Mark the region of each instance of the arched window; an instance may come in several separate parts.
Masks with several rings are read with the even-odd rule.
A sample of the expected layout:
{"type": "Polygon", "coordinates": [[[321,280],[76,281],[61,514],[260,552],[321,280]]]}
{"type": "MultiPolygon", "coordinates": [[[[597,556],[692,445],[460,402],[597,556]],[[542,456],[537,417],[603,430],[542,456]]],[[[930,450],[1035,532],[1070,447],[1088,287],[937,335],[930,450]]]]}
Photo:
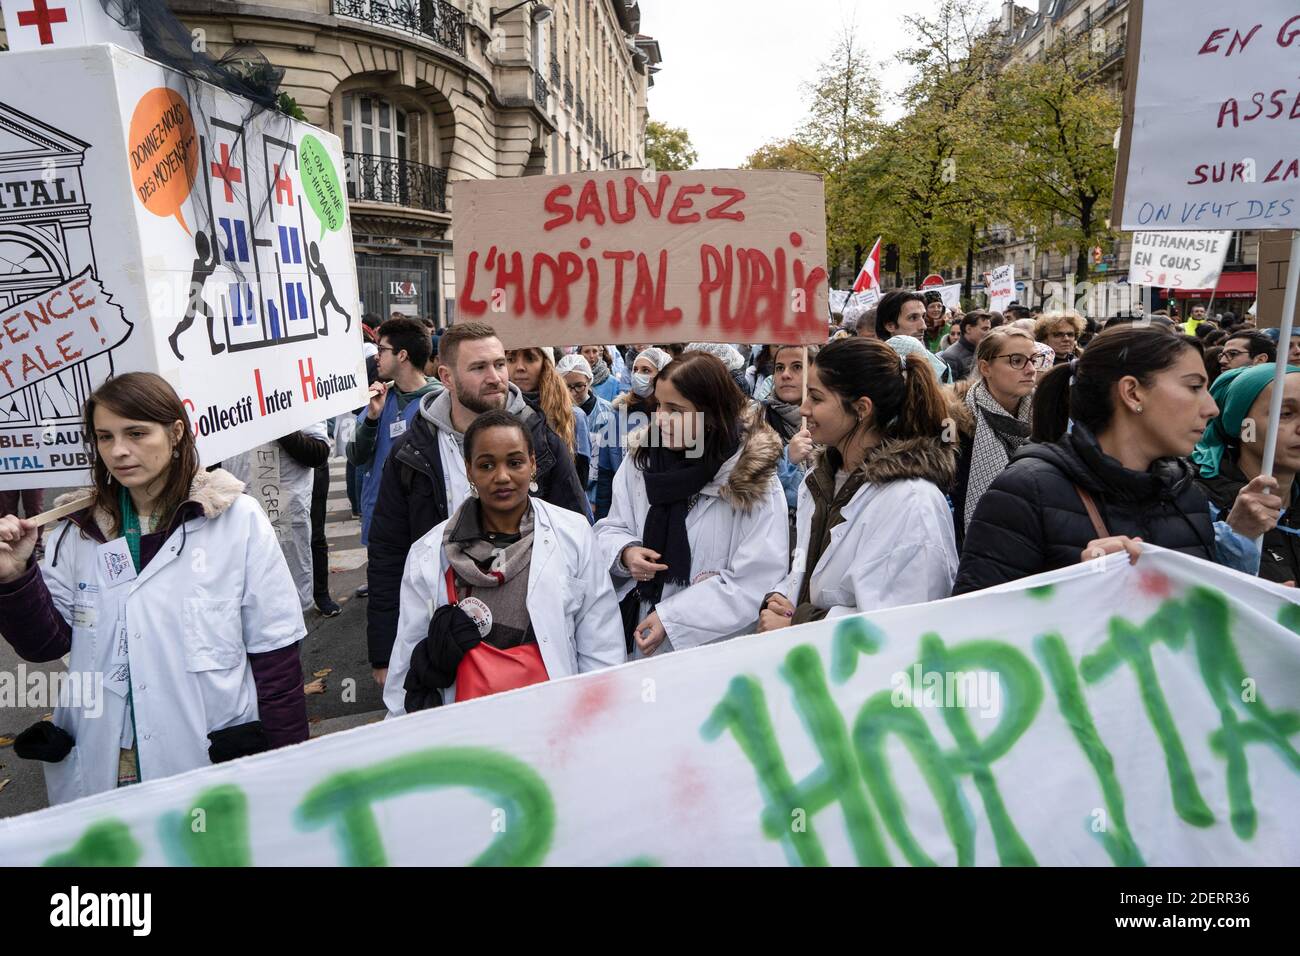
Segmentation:
{"type": "Polygon", "coordinates": [[[383,98],[363,93],[344,93],[342,100],[342,118],[344,150],[383,158],[404,160],[408,158],[408,131],[408,113],[383,98]]]}

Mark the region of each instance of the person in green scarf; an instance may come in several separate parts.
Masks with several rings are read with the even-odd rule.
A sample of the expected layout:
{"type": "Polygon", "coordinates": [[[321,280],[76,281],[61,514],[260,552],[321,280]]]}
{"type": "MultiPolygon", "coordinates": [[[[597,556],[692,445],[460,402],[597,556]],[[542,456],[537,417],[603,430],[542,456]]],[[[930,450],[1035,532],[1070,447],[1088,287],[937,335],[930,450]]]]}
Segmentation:
{"type": "Polygon", "coordinates": [[[1238,547],[1255,551],[1254,534],[1226,529],[1224,520],[1243,488],[1266,492],[1253,504],[1259,532],[1263,537],[1257,575],[1270,581],[1293,584],[1300,578],[1300,509],[1295,507],[1295,497],[1300,491],[1294,479],[1300,467],[1300,367],[1288,365],[1272,480],[1261,476],[1263,457],[1272,437],[1269,433],[1269,411],[1276,368],[1274,362],[1228,370],[1215,381],[1210,392],[1222,411],[1209,425],[1192,456],[1198,470],[1198,483],[1210,501],[1217,536],[1232,535],[1238,547]]]}

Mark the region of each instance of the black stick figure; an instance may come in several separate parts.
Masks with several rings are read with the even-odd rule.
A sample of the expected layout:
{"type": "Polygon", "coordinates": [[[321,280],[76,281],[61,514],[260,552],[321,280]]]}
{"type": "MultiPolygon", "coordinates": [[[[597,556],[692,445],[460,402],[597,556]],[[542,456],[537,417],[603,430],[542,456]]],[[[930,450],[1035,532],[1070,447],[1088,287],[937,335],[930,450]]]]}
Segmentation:
{"type": "Polygon", "coordinates": [[[202,297],[203,288],[207,280],[214,272],[218,263],[218,256],[205,233],[200,230],[195,232],[194,241],[196,256],[188,289],[188,300],[185,314],[168,338],[169,345],[179,361],[185,361],[177,346],[178,338],[193,324],[199,310],[205,315],[212,354],[219,354],[226,347],[216,341],[214,328],[215,316],[202,297]]]}
{"type": "Polygon", "coordinates": [[[346,321],[345,332],[350,331],[350,315],[341,305],[338,301],[333,290],[327,271],[321,262],[318,244],[312,240],[308,247],[308,268],[319,280],[323,289],[323,293],[320,300],[320,306],[323,323],[323,328],[319,330],[319,334],[328,336],[328,315],[327,304],[333,306],[336,311],[343,315],[346,321]]]}

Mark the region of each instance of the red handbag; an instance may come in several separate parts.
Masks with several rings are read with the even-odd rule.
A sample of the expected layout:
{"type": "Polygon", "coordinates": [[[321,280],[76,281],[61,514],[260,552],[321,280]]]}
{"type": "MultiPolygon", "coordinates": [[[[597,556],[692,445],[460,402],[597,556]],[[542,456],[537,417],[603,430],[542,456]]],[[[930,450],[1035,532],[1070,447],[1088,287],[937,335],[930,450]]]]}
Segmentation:
{"type": "MultiPolygon", "coordinates": [[[[549,677],[537,643],[525,644],[503,650],[482,641],[465,654],[457,668],[455,697],[457,701],[469,700],[546,681],[549,677]]],[[[454,571],[449,567],[446,574],[447,594],[450,603],[458,604],[454,571]]]]}

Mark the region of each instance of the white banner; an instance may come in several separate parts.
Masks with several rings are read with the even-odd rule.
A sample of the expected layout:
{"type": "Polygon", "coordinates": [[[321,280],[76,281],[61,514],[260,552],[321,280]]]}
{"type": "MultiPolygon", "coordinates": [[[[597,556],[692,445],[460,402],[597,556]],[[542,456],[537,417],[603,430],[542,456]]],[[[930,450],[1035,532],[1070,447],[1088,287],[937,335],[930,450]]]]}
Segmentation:
{"type": "Polygon", "coordinates": [[[1169,232],[1137,232],[1132,235],[1129,283],[1160,288],[1211,289],[1218,283],[1232,235],[1230,231],[1208,232],[1173,231],[1169,232]]]}
{"type": "Polygon", "coordinates": [[[0,265],[0,325],[0,476],[0,489],[87,484],[89,457],[80,421],[83,402],[109,375],[137,370],[158,372],[173,385],[187,406],[205,466],[365,403],[366,383],[341,143],[335,136],[200,83],[117,47],[97,45],[0,54],[0,265]]]}
{"type": "Polygon", "coordinates": [[[1003,312],[1011,302],[1016,299],[1016,289],[1014,265],[1008,264],[996,268],[990,273],[988,286],[986,290],[989,300],[989,310],[1003,312]]]}
{"type": "Polygon", "coordinates": [[[1128,54],[1139,56],[1130,115],[1124,119],[1128,156],[1121,155],[1122,229],[1288,229],[1300,226],[1300,159],[1295,150],[1294,120],[1300,113],[1300,90],[1297,86],[1296,59],[1300,44],[1300,10],[1293,0],[1262,0],[1227,6],[1214,0],[1142,0],[1139,46],[1128,54]]]}
{"type": "Polygon", "coordinates": [[[1171,552],[1148,550],[1136,567],[1117,556],[947,601],[828,621],[674,654],[327,736],[312,742],[0,821],[0,864],[242,865],[499,864],[798,864],[1285,865],[1300,861],[1300,637],[1300,593],[1171,552]]]}

